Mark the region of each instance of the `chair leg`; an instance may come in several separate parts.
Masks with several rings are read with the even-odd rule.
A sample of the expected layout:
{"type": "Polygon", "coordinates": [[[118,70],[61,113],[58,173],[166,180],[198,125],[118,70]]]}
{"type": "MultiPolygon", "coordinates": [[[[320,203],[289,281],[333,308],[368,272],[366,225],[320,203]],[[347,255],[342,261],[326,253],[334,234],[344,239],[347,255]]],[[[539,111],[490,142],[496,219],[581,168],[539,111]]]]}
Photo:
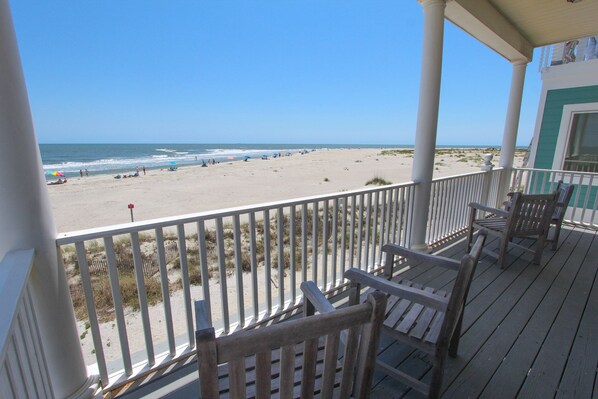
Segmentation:
{"type": "Polygon", "coordinates": [[[473,222],[475,218],[475,209],[470,209],[469,220],[468,228],[467,241],[467,251],[469,252],[471,248],[471,244],[473,239],[473,230],[474,232],[473,226],[473,222]]]}
{"type": "Polygon", "coordinates": [[[499,252],[498,263],[501,269],[504,269],[504,266],[506,254],[510,240],[510,237],[502,237],[501,239],[500,248],[499,252]]]}
{"type": "Polygon", "coordinates": [[[453,358],[457,356],[461,332],[461,328],[463,319],[463,312],[462,312],[452,337],[450,339],[448,352],[449,356],[453,357],[453,358]]]}
{"type": "Polygon", "coordinates": [[[537,241],[536,248],[533,261],[534,264],[540,264],[542,259],[543,250],[546,242],[546,234],[544,234],[539,237],[537,241]]]}
{"type": "Polygon", "coordinates": [[[557,224],[555,227],[553,239],[552,237],[552,245],[551,249],[554,251],[556,251],[558,246],[558,242],[560,233],[560,230],[561,226],[557,224]]]}
{"type": "Polygon", "coordinates": [[[436,355],[438,356],[434,359],[434,364],[432,372],[432,377],[430,385],[429,396],[427,396],[431,399],[435,399],[439,398],[441,393],[442,387],[442,382],[444,371],[444,356],[440,356],[436,355]]]}

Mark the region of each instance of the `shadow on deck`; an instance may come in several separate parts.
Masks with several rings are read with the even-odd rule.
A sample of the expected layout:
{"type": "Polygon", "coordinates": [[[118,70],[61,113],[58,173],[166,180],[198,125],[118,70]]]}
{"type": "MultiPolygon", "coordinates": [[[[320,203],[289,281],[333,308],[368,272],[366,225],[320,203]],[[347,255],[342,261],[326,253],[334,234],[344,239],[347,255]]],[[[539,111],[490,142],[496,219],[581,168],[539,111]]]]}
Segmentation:
{"type": "MultiPolygon", "coordinates": [[[[458,357],[446,361],[443,398],[510,398],[521,397],[554,398],[589,398],[598,392],[597,366],[598,361],[598,286],[595,282],[598,268],[598,235],[597,231],[563,226],[559,250],[555,252],[546,247],[541,265],[532,265],[532,255],[516,248],[510,250],[503,270],[498,268],[494,259],[484,256],[478,265],[466,308],[458,357]]],[[[198,396],[197,367],[193,362],[179,370],[124,396],[128,399],[141,397],[156,398],[185,398],[198,396]]],[[[386,362],[424,379],[429,378],[430,362],[425,355],[383,338],[380,355],[386,362]]],[[[401,272],[404,278],[438,288],[450,287],[457,273],[444,269],[418,266],[401,272]]],[[[421,398],[422,395],[376,372],[372,393],[372,398],[421,398]]],[[[445,244],[438,253],[457,259],[464,255],[465,244],[462,237],[445,244]]],[[[521,243],[533,244],[533,240],[525,240],[521,243]]],[[[496,247],[497,241],[486,244],[496,247]]]]}

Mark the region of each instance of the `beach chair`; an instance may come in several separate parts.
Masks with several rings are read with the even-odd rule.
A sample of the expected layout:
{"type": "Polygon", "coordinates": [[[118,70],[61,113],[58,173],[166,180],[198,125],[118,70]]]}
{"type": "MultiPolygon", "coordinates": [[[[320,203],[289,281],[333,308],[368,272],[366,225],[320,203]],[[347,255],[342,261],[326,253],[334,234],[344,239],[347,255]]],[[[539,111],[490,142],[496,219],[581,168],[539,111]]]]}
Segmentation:
{"type": "Polygon", "coordinates": [[[209,325],[204,301],[195,302],[197,324],[196,337],[200,387],[200,397],[212,399],[220,397],[241,398],[267,398],[271,397],[290,398],[310,398],[315,396],[325,398],[368,398],[380,332],[387,298],[381,293],[372,293],[363,304],[335,310],[312,282],[306,282],[301,287],[316,304],[307,299],[305,303],[305,317],[276,324],[238,332],[216,338],[214,328],[209,325]],[[345,350],[339,360],[338,351],[341,332],[346,338],[345,350]],[[309,315],[316,306],[328,310],[317,315],[309,315]]]}
{"type": "Polygon", "coordinates": [[[470,208],[467,241],[467,249],[471,248],[474,229],[486,229],[488,234],[498,237],[500,241],[498,253],[486,250],[484,252],[497,259],[500,267],[504,269],[505,255],[510,244],[530,252],[534,253],[533,263],[539,264],[541,260],[543,251],[546,241],[551,219],[557,202],[557,191],[551,194],[527,195],[519,192],[513,193],[507,210],[497,209],[473,202],[469,204],[470,208]],[[529,238],[536,238],[537,242],[534,250],[511,241],[516,237],[529,238]],[[490,216],[478,218],[477,211],[487,212],[490,216]]]}
{"type": "Polygon", "coordinates": [[[431,381],[429,385],[381,360],[377,360],[376,365],[380,371],[422,393],[430,398],[439,398],[441,391],[446,355],[456,357],[460,338],[464,308],[470,286],[486,237],[485,231],[481,231],[470,253],[463,256],[460,262],[449,258],[421,253],[393,244],[385,244],[382,249],[385,254],[384,277],[375,276],[359,269],[349,269],[344,276],[351,281],[351,287],[354,291],[348,303],[354,304],[360,301],[359,293],[362,287],[370,287],[370,290],[378,290],[389,295],[382,333],[404,344],[426,353],[433,358],[433,362],[431,381]],[[451,290],[447,291],[422,286],[406,280],[400,280],[400,276],[392,277],[396,256],[409,260],[457,271],[457,275],[451,290]]]}

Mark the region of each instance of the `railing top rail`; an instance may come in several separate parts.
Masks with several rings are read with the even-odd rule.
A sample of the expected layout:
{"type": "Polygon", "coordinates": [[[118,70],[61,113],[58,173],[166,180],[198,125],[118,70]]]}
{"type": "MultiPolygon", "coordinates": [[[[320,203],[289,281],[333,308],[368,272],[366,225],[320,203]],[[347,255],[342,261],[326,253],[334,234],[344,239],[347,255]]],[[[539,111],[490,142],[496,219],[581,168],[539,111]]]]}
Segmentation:
{"type": "Polygon", "coordinates": [[[57,245],[63,245],[70,244],[80,241],[95,239],[138,231],[143,231],[163,227],[173,226],[205,220],[233,216],[253,212],[258,212],[269,209],[307,204],[318,201],[327,200],[333,200],[339,198],[370,193],[383,190],[389,190],[416,185],[416,182],[410,181],[404,183],[394,184],[369,188],[364,188],[328,194],[323,194],[292,199],[243,206],[181,215],[170,217],[152,219],[144,221],[107,226],[58,234],[56,241],[57,245]]]}
{"type": "Polygon", "coordinates": [[[565,170],[546,169],[534,168],[520,168],[514,167],[513,170],[524,171],[537,172],[541,172],[557,174],[565,174],[583,176],[597,176],[598,174],[598,173],[592,172],[585,172],[565,170]]]}
{"type": "MultiPolygon", "coordinates": [[[[433,179],[432,182],[436,182],[443,181],[452,180],[469,176],[472,176],[479,175],[487,172],[483,171],[474,171],[476,172],[471,172],[455,175],[437,178],[433,179]]],[[[503,168],[498,167],[491,170],[493,171],[497,171],[503,169],[503,168]]]]}
{"type": "Polygon", "coordinates": [[[0,365],[3,361],[7,344],[7,340],[10,336],[15,315],[22,297],[33,264],[35,249],[26,249],[28,250],[10,251],[0,262],[0,311],[3,321],[0,325],[0,365]]]}

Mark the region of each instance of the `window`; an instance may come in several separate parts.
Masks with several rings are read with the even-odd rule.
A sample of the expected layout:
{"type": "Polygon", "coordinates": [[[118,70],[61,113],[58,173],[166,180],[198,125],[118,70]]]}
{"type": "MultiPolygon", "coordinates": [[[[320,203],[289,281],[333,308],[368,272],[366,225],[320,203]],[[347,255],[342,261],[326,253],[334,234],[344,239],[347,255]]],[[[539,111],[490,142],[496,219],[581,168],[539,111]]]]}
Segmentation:
{"type": "MultiPolygon", "coordinates": [[[[567,104],[563,106],[563,111],[553,159],[552,170],[566,170],[578,172],[594,172],[598,173],[598,102],[593,103],[567,104]]],[[[584,180],[588,179],[587,175],[584,180]]],[[[582,183],[581,180],[577,183],[582,183]]]]}
{"type": "Polygon", "coordinates": [[[574,113],[572,119],[567,148],[565,153],[563,170],[590,172],[598,172],[598,112],[589,112],[585,113],[574,113]]]}

